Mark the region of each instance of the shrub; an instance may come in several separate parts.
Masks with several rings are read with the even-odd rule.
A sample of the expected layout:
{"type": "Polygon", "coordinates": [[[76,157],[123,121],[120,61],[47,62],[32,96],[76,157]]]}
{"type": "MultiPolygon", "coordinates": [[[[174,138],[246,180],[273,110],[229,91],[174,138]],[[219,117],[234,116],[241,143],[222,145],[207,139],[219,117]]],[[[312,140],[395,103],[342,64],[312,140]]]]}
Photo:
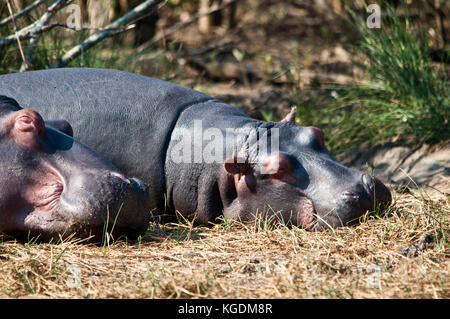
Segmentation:
{"type": "Polygon", "coordinates": [[[357,53],[361,53],[367,58],[366,79],[369,84],[348,86],[339,91],[339,97],[332,104],[317,110],[317,116],[334,132],[329,136],[328,145],[333,151],[339,153],[368,140],[373,143],[389,140],[394,140],[401,144],[407,145],[427,143],[433,144],[450,139],[449,118],[450,114],[449,87],[445,70],[433,64],[429,47],[420,27],[415,31],[409,17],[402,19],[398,16],[393,8],[385,5],[386,11],[382,13],[382,24],[380,29],[367,28],[365,19],[350,10],[353,24],[359,31],[362,39],[355,47],[357,53]]]}

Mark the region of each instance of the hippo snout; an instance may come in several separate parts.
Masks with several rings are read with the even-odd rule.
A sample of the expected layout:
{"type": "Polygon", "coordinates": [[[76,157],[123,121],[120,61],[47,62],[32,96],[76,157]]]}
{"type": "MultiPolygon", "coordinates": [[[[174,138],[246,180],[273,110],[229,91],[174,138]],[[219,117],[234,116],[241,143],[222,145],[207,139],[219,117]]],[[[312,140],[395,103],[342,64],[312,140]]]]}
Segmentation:
{"type": "Polygon", "coordinates": [[[370,207],[366,208],[368,209],[385,208],[391,203],[391,194],[389,189],[378,179],[374,177],[364,173],[362,176],[362,183],[369,199],[370,207]]]}
{"type": "Polygon", "coordinates": [[[313,230],[323,230],[327,228],[332,228],[357,224],[361,216],[367,212],[388,208],[391,202],[391,194],[389,189],[378,179],[368,174],[364,173],[356,176],[356,180],[352,187],[348,187],[344,190],[336,197],[335,208],[328,207],[318,207],[317,223],[314,225],[313,230]]]}
{"type": "Polygon", "coordinates": [[[352,224],[356,223],[359,217],[368,211],[373,211],[377,209],[385,209],[391,202],[391,194],[388,188],[378,179],[368,174],[362,173],[360,182],[351,190],[344,191],[341,196],[342,212],[341,220],[346,222],[343,224],[352,224]]]}
{"type": "Polygon", "coordinates": [[[389,205],[391,201],[391,195],[389,189],[379,180],[374,177],[364,173],[361,177],[361,182],[357,184],[354,191],[345,191],[342,195],[342,200],[348,204],[358,206],[363,210],[373,209],[379,206],[385,207],[389,205]]]}
{"type": "MultiPolygon", "coordinates": [[[[93,236],[93,241],[99,241],[103,238],[105,230],[116,238],[121,235],[131,238],[135,238],[146,231],[150,218],[150,202],[148,186],[140,179],[128,177],[116,171],[91,171],[89,172],[79,172],[64,182],[65,186],[59,202],[59,212],[64,214],[73,226],[64,232],[70,234],[73,230],[83,237],[93,236]]],[[[65,231],[54,226],[52,232],[47,237],[51,237],[55,234],[65,231]]],[[[40,224],[36,220],[33,224],[40,224]]],[[[63,223],[61,227],[67,227],[63,223]]]]}
{"type": "Polygon", "coordinates": [[[147,229],[150,216],[149,190],[148,185],[138,178],[131,178],[115,172],[110,174],[113,176],[113,182],[108,183],[109,190],[105,193],[111,193],[101,201],[111,203],[106,208],[109,212],[110,216],[110,220],[114,219],[114,232],[122,234],[132,238],[142,234],[147,229]],[[114,198],[112,201],[106,198],[114,198]]]}

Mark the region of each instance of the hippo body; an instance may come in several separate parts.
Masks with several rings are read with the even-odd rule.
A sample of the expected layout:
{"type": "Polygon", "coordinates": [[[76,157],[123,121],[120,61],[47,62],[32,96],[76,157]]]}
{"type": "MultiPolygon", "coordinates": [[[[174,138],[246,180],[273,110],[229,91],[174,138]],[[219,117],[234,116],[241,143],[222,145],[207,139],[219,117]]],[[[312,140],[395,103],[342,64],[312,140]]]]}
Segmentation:
{"type": "Polygon", "coordinates": [[[223,213],[227,217],[250,221],[263,214],[280,213],[282,218],[309,229],[319,229],[349,224],[378,203],[386,205],[390,202],[390,191],[378,180],[364,173],[352,170],[337,163],[324,146],[322,130],[316,128],[296,126],[291,119],[277,123],[254,120],[236,108],[195,90],[139,75],[115,70],[75,68],[37,71],[0,76],[0,94],[13,97],[24,107],[34,108],[47,119],[54,120],[65,119],[72,125],[75,137],[101,153],[127,175],[140,177],[149,187],[150,207],[157,213],[171,214],[177,211],[186,216],[196,216],[196,220],[204,224],[214,220],[223,213]],[[214,149],[214,153],[235,154],[223,161],[206,161],[195,154],[196,147],[205,150],[208,139],[196,137],[194,131],[200,124],[202,133],[210,128],[234,141],[232,147],[209,135],[209,147],[214,149]],[[279,131],[279,152],[261,155],[253,142],[260,129],[268,130],[270,137],[275,127],[279,131]],[[191,134],[193,138],[189,140],[192,154],[184,153],[183,162],[173,156],[186,142],[180,147],[180,136],[191,134]]]}

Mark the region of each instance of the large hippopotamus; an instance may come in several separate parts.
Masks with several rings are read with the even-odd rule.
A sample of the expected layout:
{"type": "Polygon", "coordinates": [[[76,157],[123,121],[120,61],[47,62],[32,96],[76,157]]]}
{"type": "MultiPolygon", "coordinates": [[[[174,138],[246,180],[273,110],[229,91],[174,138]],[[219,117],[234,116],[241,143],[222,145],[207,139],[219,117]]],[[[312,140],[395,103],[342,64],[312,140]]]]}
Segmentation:
{"type": "Polygon", "coordinates": [[[268,122],[252,119],[237,108],[195,90],[144,76],[115,70],[80,68],[66,68],[5,75],[0,77],[0,93],[14,97],[23,106],[36,109],[48,119],[66,120],[72,124],[75,137],[101,153],[126,174],[139,177],[149,185],[150,205],[154,213],[167,214],[178,212],[203,224],[213,221],[222,214],[227,218],[235,218],[245,222],[253,222],[262,218],[289,223],[311,230],[318,230],[356,223],[362,214],[379,206],[387,206],[391,200],[390,190],[374,176],[339,165],[325,146],[323,132],[319,128],[298,126],[294,123],[295,115],[293,110],[282,122],[268,122]]]}
{"type": "Polygon", "coordinates": [[[20,238],[38,237],[45,240],[69,236],[75,233],[81,237],[92,237],[97,241],[102,239],[105,231],[113,234],[135,236],[145,231],[148,226],[149,216],[147,187],[142,181],[126,177],[110,162],[87,146],[71,137],[71,126],[65,121],[44,121],[40,114],[31,109],[23,109],[14,99],[0,95],[0,152],[1,156],[0,171],[0,232],[14,235],[20,238]],[[64,130],[67,134],[60,132],[64,130]]]}

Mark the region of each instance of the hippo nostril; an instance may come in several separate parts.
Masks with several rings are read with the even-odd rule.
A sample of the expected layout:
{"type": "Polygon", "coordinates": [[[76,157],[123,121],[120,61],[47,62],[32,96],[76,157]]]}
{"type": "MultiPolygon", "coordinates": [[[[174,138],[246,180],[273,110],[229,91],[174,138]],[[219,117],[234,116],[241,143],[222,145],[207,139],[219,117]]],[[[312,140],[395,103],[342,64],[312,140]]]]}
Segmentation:
{"type": "Polygon", "coordinates": [[[145,182],[137,178],[133,178],[135,177],[129,179],[140,189],[140,190],[144,192],[148,192],[149,187],[148,186],[145,182]]]}
{"type": "Polygon", "coordinates": [[[109,172],[110,176],[114,176],[114,177],[119,179],[123,182],[129,185],[131,185],[137,190],[140,192],[147,193],[148,191],[148,185],[144,182],[141,180],[137,178],[131,178],[117,172],[109,172]]]}
{"type": "Polygon", "coordinates": [[[115,172],[110,172],[111,175],[116,177],[120,179],[124,182],[128,184],[130,184],[131,183],[129,179],[125,176],[122,174],[115,172]]]}

